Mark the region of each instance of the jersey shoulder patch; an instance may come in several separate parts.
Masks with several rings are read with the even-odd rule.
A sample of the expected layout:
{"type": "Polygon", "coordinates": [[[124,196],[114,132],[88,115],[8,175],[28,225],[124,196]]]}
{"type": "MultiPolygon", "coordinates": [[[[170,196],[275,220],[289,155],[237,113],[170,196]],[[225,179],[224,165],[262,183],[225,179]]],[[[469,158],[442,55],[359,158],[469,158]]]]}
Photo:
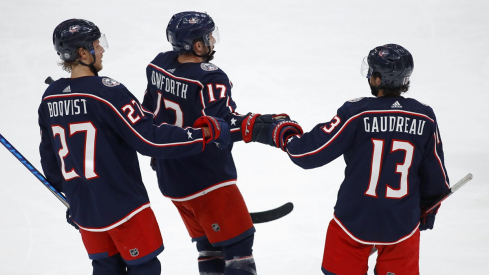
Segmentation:
{"type": "Polygon", "coordinates": [[[220,69],[217,66],[211,63],[201,63],[201,66],[202,70],[207,71],[214,71],[220,69]]]}
{"type": "Polygon", "coordinates": [[[114,87],[120,85],[121,83],[113,79],[106,77],[107,78],[102,78],[102,82],[105,86],[110,87],[114,87]]]}
{"type": "Polygon", "coordinates": [[[365,98],[366,97],[358,97],[360,98],[356,98],[349,100],[348,101],[348,102],[352,102],[353,104],[353,102],[357,102],[365,98]]]}

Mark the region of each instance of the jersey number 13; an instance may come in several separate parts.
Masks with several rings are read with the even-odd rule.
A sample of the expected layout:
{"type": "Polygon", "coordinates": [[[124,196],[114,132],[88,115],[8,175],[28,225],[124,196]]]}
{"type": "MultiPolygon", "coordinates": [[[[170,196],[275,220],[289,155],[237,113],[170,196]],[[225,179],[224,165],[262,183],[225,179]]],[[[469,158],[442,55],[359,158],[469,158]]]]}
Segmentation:
{"type": "MultiPolygon", "coordinates": [[[[394,189],[388,185],[386,187],[386,198],[393,198],[398,199],[408,195],[408,177],[413,158],[414,147],[410,142],[399,140],[393,140],[392,142],[391,153],[400,150],[405,152],[404,164],[397,164],[395,172],[401,174],[399,189],[394,189]]],[[[372,139],[373,147],[372,161],[371,166],[369,186],[365,194],[369,196],[377,197],[377,187],[382,166],[384,146],[384,140],[380,139],[372,139]]]]}

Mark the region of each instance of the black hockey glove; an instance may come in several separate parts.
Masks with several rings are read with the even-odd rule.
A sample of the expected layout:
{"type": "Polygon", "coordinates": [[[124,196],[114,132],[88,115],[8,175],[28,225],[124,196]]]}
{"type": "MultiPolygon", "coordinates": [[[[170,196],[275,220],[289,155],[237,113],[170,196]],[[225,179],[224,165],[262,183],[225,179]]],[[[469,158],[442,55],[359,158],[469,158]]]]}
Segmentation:
{"type": "Polygon", "coordinates": [[[267,114],[263,115],[259,114],[248,113],[242,120],[238,117],[238,125],[240,125],[243,141],[246,143],[252,142],[257,142],[257,135],[259,135],[255,129],[259,130],[257,131],[263,130],[263,124],[268,125],[275,123],[281,120],[290,120],[290,117],[286,114],[267,114]]]}
{"type": "Polygon", "coordinates": [[[251,139],[252,141],[270,145],[271,146],[279,148],[285,151],[286,144],[290,136],[303,134],[303,131],[301,127],[297,122],[290,120],[288,115],[283,114],[281,115],[262,115],[257,117],[254,122],[253,127],[251,139]]]}
{"type": "Polygon", "coordinates": [[[434,227],[435,217],[440,205],[439,206],[435,208],[431,211],[426,214],[421,216],[420,220],[420,224],[419,229],[421,231],[429,229],[432,230],[434,227]]]}
{"type": "Polygon", "coordinates": [[[215,117],[207,116],[203,116],[194,121],[193,127],[208,127],[210,131],[211,137],[209,138],[205,138],[205,144],[212,142],[216,144],[219,149],[223,149],[227,147],[231,141],[230,136],[230,129],[228,123],[222,119],[215,117]]]}
{"type": "Polygon", "coordinates": [[[74,227],[75,227],[75,229],[79,230],[79,228],[77,224],[72,220],[71,215],[69,209],[69,207],[66,212],[66,218],[68,223],[74,227]]]}

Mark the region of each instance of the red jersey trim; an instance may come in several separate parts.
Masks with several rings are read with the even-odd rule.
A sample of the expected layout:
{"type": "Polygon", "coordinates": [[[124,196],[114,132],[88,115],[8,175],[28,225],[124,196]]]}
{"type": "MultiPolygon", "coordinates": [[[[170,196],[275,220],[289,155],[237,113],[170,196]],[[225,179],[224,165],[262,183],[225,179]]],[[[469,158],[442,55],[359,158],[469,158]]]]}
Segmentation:
{"type": "Polygon", "coordinates": [[[315,154],[323,150],[324,149],[337,138],[349,123],[355,119],[365,114],[388,113],[402,113],[426,118],[433,122],[434,124],[434,120],[429,117],[428,116],[423,114],[405,111],[397,110],[374,110],[370,111],[366,111],[353,116],[345,122],[345,123],[332,138],[330,138],[327,142],[317,149],[312,151],[300,154],[292,154],[287,150],[288,155],[293,158],[298,158],[307,156],[315,154]]]}
{"type": "Polygon", "coordinates": [[[152,146],[159,147],[175,146],[192,144],[195,143],[200,142],[204,142],[203,138],[196,139],[192,141],[182,142],[168,143],[162,144],[154,143],[144,138],[140,133],[135,130],[132,126],[119,112],[110,102],[102,98],[90,94],[74,93],[73,94],[61,95],[53,95],[43,98],[43,100],[45,100],[53,98],[57,98],[72,97],[79,96],[92,98],[102,102],[110,106],[114,111],[125,123],[131,130],[135,135],[139,137],[142,141],[152,146]]]}
{"type": "Polygon", "coordinates": [[[391,245],[399,243],[411,237],[418,230],[419,224],[419,222],[416,226],[412,232],[407,235],[403,237],[402,237],[396,241],[392,242],[371,242],[365,241],[355,237],[352,233],[348,231],[344,225],[340,222],[338,218],[334,215],[334,219],[335,221],[347,235],[357,242],[368,245],[391,245]]]}
{"type": "Polygon", "coordinates": [[[219,188],[235,184],[237,183],[237,182],[236,178],[232,180],[226,181],[219,183],[218,183],[200,191],[195,193],[188,196],[176,198],[167,196],[164,196],[174,201],[186,201],[191,200],[204,195],[215,190],[219,189],[219,188]]]}
{"type": "Polygon", "coordinates": [[[86,231],[95,232],[103,232],[108,231],[119,226],[124,223],[128,221],[134,216],[143,210],[150,207],[150,203],[149,202],[145,204],[134,210],[126,216],[120,220],[113,224],[106,227],[100,228],[95,228],[83,227],[78,224],[79,228],[86,231]]]}

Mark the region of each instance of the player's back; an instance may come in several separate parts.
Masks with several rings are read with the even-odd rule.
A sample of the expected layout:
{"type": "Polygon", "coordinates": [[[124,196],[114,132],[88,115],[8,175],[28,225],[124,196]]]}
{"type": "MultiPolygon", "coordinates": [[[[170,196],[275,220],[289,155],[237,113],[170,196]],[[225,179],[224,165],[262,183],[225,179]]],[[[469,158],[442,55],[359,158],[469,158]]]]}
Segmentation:
{"type": "Polygon", "coordinates": [[[73,219],[83,227],[98,228],[104,227],[116,222],[137,208],[147,204],[149,200],[141,178],[136,151],[119,135],[114,128],[121,124],[113,119],[119,115],[120,109],[125,110],[122,104],[126,104],[127,98],[132,96],[123,85],[109,78],[103,77],[83,77],[72,79],[61,79],[52,83],[43,96],[42,102],[39,108],[39,121],[43,134],[43,141],[40,147],[43,167],[47,177],[66,194],[73,219]]]}
{"type": "Polygon", "coordinates": [[[293,162],[304,168],[314,168],[322,166],[343,155],[346,163],[345,178],[338,193],[338,198],[335,208],[335,219],[346,232],[362,243],[391,243],[413,234],[417,227],[420,216],[420,206],[448,189],[448,179],[443,163],[443,153],[435,116],[431,108],[415,100],[398,96],[398,97],[361,98],[349,101],[339,108],[337,114],[330,122],[318,124],[314,129],[298,138],[291,138],[287,144],[287,151],[293,162]]]}
{"type": "MultiPolygon", "coordinates": [[[[236,107],[230,96],[230,83],[226,74],[216,66],[210,63],[178,63],[178,53],[172,51],[158,54],[146,69],[148,85],[143,103],[143,107],[154,113],[155,121],[157,125],[164,123],[176,125],[182,127],[191,127],[195,120],[201,116],[207,115],[224,118],[236,107]]],[[[159,185],[163,195],[174,198],[182,198],[213,186],[225,185],[234,183],[237,177],[235,165],[231,155],[232,145],[222,151],[213,144],[208,144],[202,154],[176,159],[161,159],[157,160],[159,185]]]]}
{"type": "Polygon", "coordinates": [[[445,169],[440,162],[434,161],[443,152],[435,150],[439,139],[435,115],[430,107],[412,99],[401,97],[381,97],[379,98],[364,98],[357,101],[345,103],[343,107],[349,116],[346,128],[354,128],[348,133],[356,135],[350,147],[344,154],[346,164],[345,179],[338,193],[338,199],[335,209],[335,216],[353,235],[366,242],[380,242],[384,243],[395,242],[413,233],[419,221],[421,197],[442,193],[447,187],[446,182],[445,169]],[[425,191],[420,185],[433,184],[430,191],[425,191]],[[438,171],[439,177],[432,177],[433,169],[438,171]],[[431,179],[439,182],[425,182],[431,179]]]}

